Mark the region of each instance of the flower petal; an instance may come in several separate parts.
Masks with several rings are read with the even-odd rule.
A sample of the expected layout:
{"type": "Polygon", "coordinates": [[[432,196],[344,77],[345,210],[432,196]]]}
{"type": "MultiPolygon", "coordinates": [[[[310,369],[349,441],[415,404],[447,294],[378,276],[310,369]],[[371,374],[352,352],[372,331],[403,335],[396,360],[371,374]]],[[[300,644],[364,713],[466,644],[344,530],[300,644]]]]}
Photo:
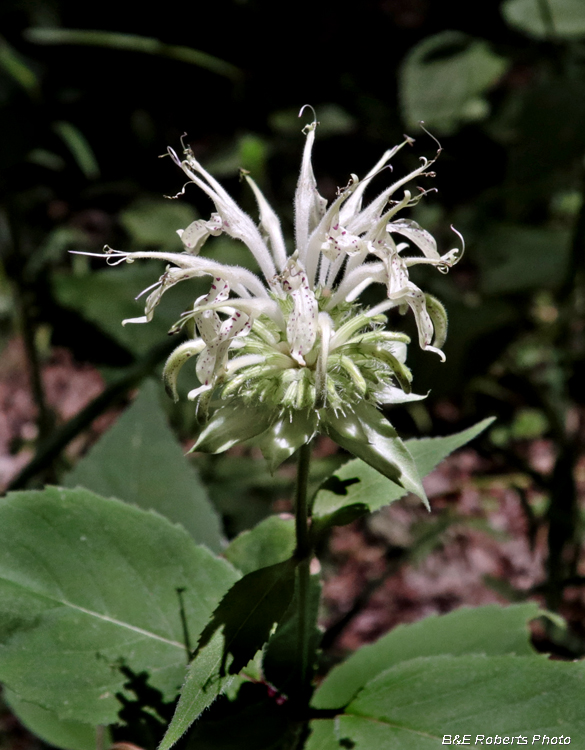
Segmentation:
{"type": "Polygon", "coordinates": [[[307,261],[308,240],[310,235],[320,222],[325,213],[327,202],[318,192],[311,161],[311,157],[317,123],[313,122],[305,128],[307,136],[303,153],[303,158],[295,195],[295,241],[300,261],[305,265],[307,261]]]}
{"type": "Polygon", "coordinates": [[[247,175],[244,177],[253,191],[257,202],[260,213],[260,225],[266,234],[270,241],[270,245],[278,270],[282,270],[287,261],[286,249],[279,219],[274,211],[252,178],[247,175]]]}
{"type": "Polygon", "coordinates": [[[213,213],[209,221],[197,220],[193,222],[184,230],[177,230],[177,233],[180,237],[187,252],[193,255],[197,255],[209,236],[217,236],[221,234],[223,230],[223,223],[218,213],[213,213]]]}
{"type": "Polygon", "coordinates": [[[241,241],[248,247],[256,259],[268,282],[272,279],[276,272],[272,258],[257,228],[252,220],[237,204],[219,183],[198,162],[188,148],[185,153],[187,159],[179,164],[189,179],[208,195],[214,203],[217,213],[221,216],[223,231],[232,237],[241,241]],[[204,180],[197,176],[196,172],[202,175],[204,180]]]}
{"type": "Polygon", "coordinates": [[[293,298],[293,309],[289,316],[287,323],[287,337],[290,347],[292,357],[301,365],[305,365],[304,355],[311,350],[316,340],[317,332],[318,304],[314,293],[310,288],[305,271],[301,264],[293,257],[289,261],[281,277],[284,290],[293,298]]]}
{"type": "Polygon", "coordinates": [[[420,248],[425,257],[440,260],[440,256],[437,250],[437,243],[431,234],[425,230],[415,221],[408,219],[399,219],[388,224],[387,229],[388,232],[396,232],[406,237],[420,248]]]}
{"type": "Polygon", "coordinates": [[[179,399],[176,386],[178,374],[183,365],[193,356],[199,355],[205,346],[205,342],[201,339],[195,339],[183,343],[173,351],[167,360],[163,370],[163,381],[168,394],[176,403],[179,399]]]}

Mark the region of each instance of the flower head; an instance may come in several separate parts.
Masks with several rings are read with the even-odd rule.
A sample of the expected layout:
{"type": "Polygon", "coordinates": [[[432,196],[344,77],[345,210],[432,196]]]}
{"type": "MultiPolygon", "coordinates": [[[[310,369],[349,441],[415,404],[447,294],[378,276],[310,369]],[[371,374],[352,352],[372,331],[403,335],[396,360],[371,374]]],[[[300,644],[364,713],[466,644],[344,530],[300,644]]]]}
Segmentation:
{"type": "Polygon", "coordinates": [[[177,372],[193,356],[200,385],[188,393],[206,424],[193,449],[218,452],[246,439],[256,438],[273,468],[321,430],[398,483],[424,497],[424,492],[407,450],[376,406],[423,398],[411,393],[411,374],[405,363],[408,336],[387,329],[387,310],[413,311],[421,347],[444,358],[441,348],[446,334],[446,312],[439,301],[423,292],[409,279],[409,267],[424,263],[445,272],[461,258],[462,248],[440,255],[434,238],[414,221],[396,215],[418,203],[426,192],[414,193],[402,187],[423,175],[434,175],[428,170],[436,159],[422,158],[420,166],[382,191],[369,205],[363,206],[364,190],[411,138],[386,153],[363,180],[354,175],[329,206],[318,191],[311,160],[317,121],[305,127],[306,140],[294,203],[294,252],[288,254],[278,218],[249,174],[244,176],[256,197],[260,218],[258,227],[185,147],[182,159],[169,147],[169,153],[191,182],[207,194],[215,208],[209,220],[198,220],[178,232],[185,248],[182,253],[105,251],[110,264],[142,258],[159,258],[170,264],[156,284],[149,288],[144,315],[123,323],[149,322],[163,294],[176,283],[193,277],[210,276],[210,291],[197,299],[171,330],[180,331],[190,320],[197,336],[181,344],[170,356],[163,372],[168,391],[176,399],[177,372]],[[255,258],[263,278],[242,267],[221,264],[200,254],[209,237],[225,234],[244,243],[255,258]],[[358,296],[373,283],[383,286],[383,300],[370,310],[359,305],[358,296]],[[404,256],[411,243],[423,254],[404,256]]]}

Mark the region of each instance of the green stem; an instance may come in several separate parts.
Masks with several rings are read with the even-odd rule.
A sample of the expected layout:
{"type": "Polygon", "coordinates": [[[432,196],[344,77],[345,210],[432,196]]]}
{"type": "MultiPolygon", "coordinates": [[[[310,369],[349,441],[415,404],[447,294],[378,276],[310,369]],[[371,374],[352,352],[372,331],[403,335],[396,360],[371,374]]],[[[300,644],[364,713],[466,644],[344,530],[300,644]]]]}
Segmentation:
{"type": "Polygon", "coordinates": [[[302,560],[309,556],[312,551],[309,526],[308,489],[309,468],[311,456],[311,447],[309,442],[300,448],[299,452],[297,470],[297,478],[295,494],[295,517],[296,543],[295,556],[297,560],[302,560]]]}
{"type": "Polygon", "coordinates": [[[295,497],[295,518],[296,540],[295,558],[298,562],[298,656],[301,695],[306,690],[310,678],[309,667],[309,607],[310,563],[312,552],[312,541],[310,531],[310,522],[308,502],[308,483],[311,452],[311,447],[309,443],[301,447],[298,458],[297,479],[295,497]]]}

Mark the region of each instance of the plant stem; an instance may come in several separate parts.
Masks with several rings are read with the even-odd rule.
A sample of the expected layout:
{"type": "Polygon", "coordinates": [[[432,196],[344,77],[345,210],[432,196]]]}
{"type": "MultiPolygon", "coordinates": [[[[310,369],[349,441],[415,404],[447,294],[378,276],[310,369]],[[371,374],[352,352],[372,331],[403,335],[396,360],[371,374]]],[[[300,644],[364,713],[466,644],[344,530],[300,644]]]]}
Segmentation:
{"type": "Polygon", "coordinates": [[[304,693],[310,679],[309,670],[309,614],[308,610],[309,602],[310,566],[312,547],[308,501],[308,484],[311,449],[310,442],[300,448],[298,459],[297,476],[295,499],[295,513],[296,547],[294,555],[298,562],[298,657],[300,689],[300,698],[304,693]]]}
{"type": "Polygon", "coordinates": [[[303,560],[311,554],[312,548],[309,527],[308,488],[309,469],[311,456],[311,447],[309,442],[300,448],[299,452],[297,470],[297,477],[295,495],[295,518],[296,540],[295,558],[299,560],[303,560]]]}

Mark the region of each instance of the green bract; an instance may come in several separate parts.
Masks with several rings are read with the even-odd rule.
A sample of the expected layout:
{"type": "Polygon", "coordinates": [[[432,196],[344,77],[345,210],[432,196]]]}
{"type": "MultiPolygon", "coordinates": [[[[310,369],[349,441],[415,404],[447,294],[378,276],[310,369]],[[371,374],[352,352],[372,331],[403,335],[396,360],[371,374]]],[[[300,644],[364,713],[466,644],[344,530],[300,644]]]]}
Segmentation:
{"type": "Polygon", "coordinates": [[[179,281],[202,276],[212,277],[209,293],[198,298],[171,330],[176,333],[190,323],[197,335],[179,346],[167,360],[163,375],[169,394],[176,399],[178,370],[193,356],[200,385],[189,393],[205,426],[193,449],[219,452],[250,438],[258,441],[273,469],[321,430],[397,483],[425,497],[410,454],[376,406],[424,398],[411,393],[411,373],[405,364],[407,335],[386,330],[386,312],[392,308],[415,313],[420,347],[444,357],[441,347],[446,337],[447,317],[442,304],[410,282],[408,268],[415,264],[433,265],[444,273],[461,258],[462,247],[440,255],[433,237],[412,220],[397,218],[398,211],[416,205],[426,192],[413,195],[402,187],[420,175],[432,176],[428,169],[435,160],[423,158],[419,167],[382,191],[367,207],[362,206],[365,187],[410,139],[388,151],[362,180],[354,175],[329,206],[318,192],[311,161],[317,121],[305,127],[306,140],[295,198],[295,250],[288,256],[278,218],[252,179],[246,176],[261,213],[259,227],[245,214],[215,179],[198,162],[188,147],[182,161],[171,148],[169,154],[190,180],[209,196],[216,209],[209,220],[198,220],[179,232],[185,249],[182,253],[105,251],[109,263],[131,262],[139,258],[157,258],[170,263],[157,283],[148,289],[144,316],[123,323],[148,323],[164,292],[179,281]],[[224,234],[241,241],[249,248],[265,280],[244,268],[222,264],[199,255],[208,237],[224,234]],[[369,309],[359,305],[358,296],[374,282],[385,286],[385,300],[369,309]],[[423,255],[406,257],[401,253],[413,244],[423,255]]]}

